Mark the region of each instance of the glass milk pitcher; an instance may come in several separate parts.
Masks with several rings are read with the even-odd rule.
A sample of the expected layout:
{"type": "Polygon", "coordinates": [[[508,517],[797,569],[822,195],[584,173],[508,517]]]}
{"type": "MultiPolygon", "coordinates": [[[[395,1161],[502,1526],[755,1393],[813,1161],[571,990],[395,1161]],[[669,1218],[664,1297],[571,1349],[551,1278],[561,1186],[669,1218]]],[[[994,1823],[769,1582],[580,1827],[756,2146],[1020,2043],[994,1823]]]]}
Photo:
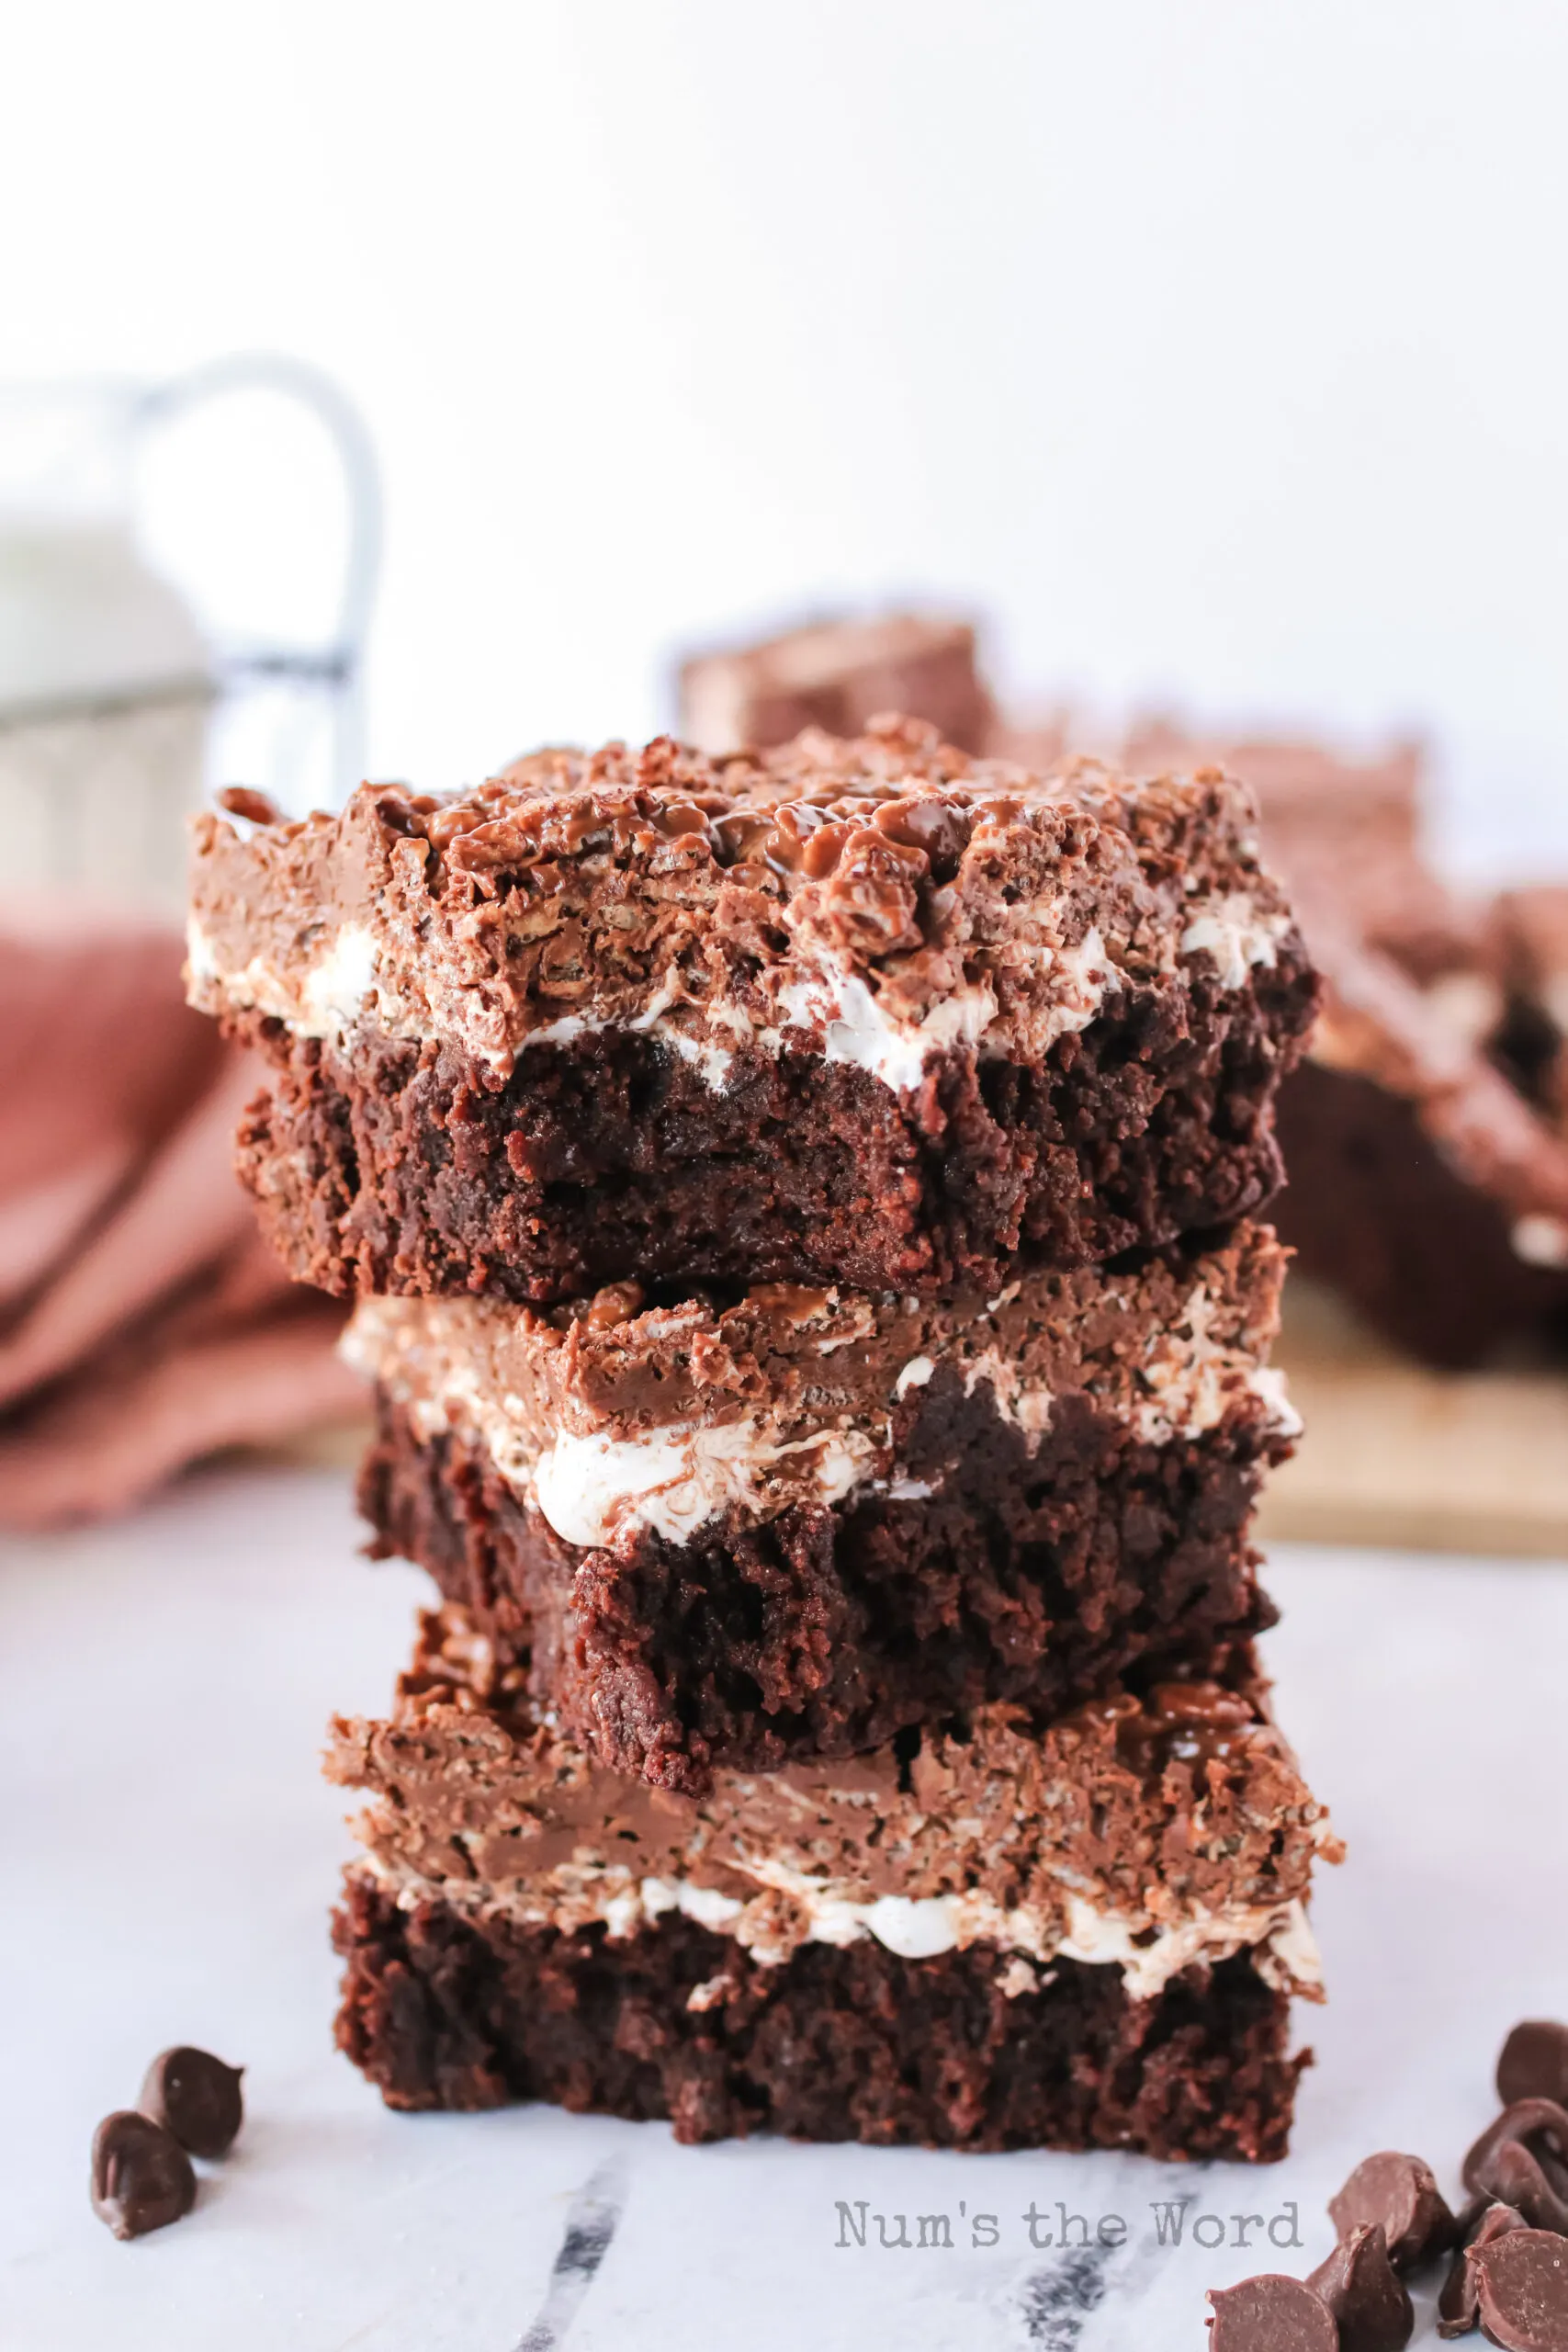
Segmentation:
{"type": "MultiPolygon", "coordinates": [[[[379,539],[375,466],[359,420],[334,387],[312,371],[285,359],[238,358],[154,387],[100,382],[0,388],[0,906],[71,889],[172,916],[184,905],[187,815],[202,803],[215,715],[237,699],[258,695],[314,708],[330,730],[328,797],[357,782],[360,761],[358,685],[379,539]],[[335,628],[325,645],[226,649],[209,640],[181,593],[147,560],[140,526],[141,459],[151,436],[223,392],[279,390],[306,404],[330,434],[345,479],[349,519],[346,564],[335,628]]],[[[267,772],[220,779],[258,785],[288,807],[294,798],[286,747],[267,772]]],[[[298,745],[299,726],[276,735],[280,746],[298,745]]]]}

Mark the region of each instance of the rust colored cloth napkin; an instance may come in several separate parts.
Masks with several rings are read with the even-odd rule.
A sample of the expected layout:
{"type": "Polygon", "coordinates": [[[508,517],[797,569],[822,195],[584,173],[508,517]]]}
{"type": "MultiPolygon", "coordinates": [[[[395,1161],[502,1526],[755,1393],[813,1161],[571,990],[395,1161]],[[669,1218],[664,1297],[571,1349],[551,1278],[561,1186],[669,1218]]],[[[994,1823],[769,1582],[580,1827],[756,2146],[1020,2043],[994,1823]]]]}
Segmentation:
{"type": "Polygon", "coordinates": [[[363,1387],[333,1352],[343,1310],[289,1282],[260,1243],[231,1166],[234,1124],[257,1079],[244,1058],[184,1003],[178,936],[113,915],[85,923],[78,905],[68,927],[7,913],[0,926],[0,985],[8,1015],[0,1036],[0,1526],[31,1529],[125,1510],[187,1464],[227,1446],[276,1442],[364,1412],[363,1387]]]}

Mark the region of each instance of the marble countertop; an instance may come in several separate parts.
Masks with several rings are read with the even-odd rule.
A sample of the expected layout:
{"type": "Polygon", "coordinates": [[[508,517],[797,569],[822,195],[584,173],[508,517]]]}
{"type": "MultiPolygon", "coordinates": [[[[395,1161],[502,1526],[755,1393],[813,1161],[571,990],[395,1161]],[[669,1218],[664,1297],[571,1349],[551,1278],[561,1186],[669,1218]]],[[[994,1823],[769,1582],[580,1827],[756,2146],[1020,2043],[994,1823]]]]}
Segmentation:
{"type": "Polygon", "coordinates": [[[1568,2013],[1568,1894],[1561,1766],[1568,1566],[1299,1548],[1276,1549],[1267,1574],[1286,1617],[1267,1645],[1283,1721],[1352,1851],[1323,1882],[1315,1913],[1332,1999],[1300,2015],[1319,2060],[1304,2080],[1292,2154],[1273,2169],[1165,2167],[1132,2158],[805,2148],[766,2140],[682,2150],[665,2130],[525,2109],[477,2118],[391,2116],[331,2045],[335,1976],[324,1921],[346,1846],[343,1798],[315,1770],[328,1713],[383,1706],[423,1582],[412,1569],[364,1564],[342,1473],[297,1470],[210,1472],[125,1524],[0,1548],[0,1815],[6,1894],[0,1968],[8,2096],[0,2147],[0,2342],[42,2352],[649,2352],[697,2343],[769,2352],[1005,2347],[1061,2352],[1203,2345],[1204,2290],[1267,2267],[1305,2271],[1328,2249],[1325,2200],[1359,2156],[1385,2144],[1425,2153],[1451,2193],[1460,2154],[1492,2113],[1491,2066],[1505,2030],[1519,2015],[1568,2013]],[[86,2152],[98,2116],[134,2098],[147,2059],[173,2041],[198,2041],[247,2066],[245,2133],[186,2222],[130,2245],[115,2242],[88,2210],[86,2152]],[[900,2247],[898,2215],[947,2216],[953,2245],[900,2247]],[[1183,2243],[1162,2244],[1158,2208],[1188,2199],[1183,2243]],[[840,2220],[865,2206],[866,2245],[840,2220]]]}

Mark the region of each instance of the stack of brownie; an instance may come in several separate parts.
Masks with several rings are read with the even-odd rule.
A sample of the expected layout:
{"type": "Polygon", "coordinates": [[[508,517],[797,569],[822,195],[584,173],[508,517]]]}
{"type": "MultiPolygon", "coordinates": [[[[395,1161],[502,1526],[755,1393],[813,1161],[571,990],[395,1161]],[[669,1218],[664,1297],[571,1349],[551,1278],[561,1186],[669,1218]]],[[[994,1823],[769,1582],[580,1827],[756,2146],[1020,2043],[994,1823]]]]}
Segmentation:
{"type": "Polygon", "coordinates": [[[188,967],[194,998],[268,1057],[270,1081],[243,1125],[240,1158],[267,1232],[297,1276],[358,1301],[348,1346],[375,1385],[380,1428],[360,1485],[378,1549],[422,1562],[441,1589],[387,1718],[336,1725],[331,1771],[370,1795],[336,1933],[347,1970],[338,2039],[396,2107],[479,2108],[525,2097],[672,2121],[690,2141],[751,2130],[977,2147],[1125,2145],[1166,2155],[1279,2155],[1301,2062],[1288,2054],[1288,1996],[1318,1989],[1303,1901],[1328,1829],[1270,1715],[1252,1638],[1270,1619],[1247,1534],[1259,1476],[1289,1449],[1292,1418],[1268,1364],[1283,1254],[1257,1215],[1280,1180],[1270,1105],[1312,1021],[1315,984],[1287,905],[1257,858],[1247,795],[1215,770],[1134,787],[1096,766],[1047,779],[944,746],[931,728],[886,720],[852,741],[811,730],[777,752],[707,758],[672,744],[540,754],[457,798],[365,787],[336,819],[202,820],[188,967]]]}

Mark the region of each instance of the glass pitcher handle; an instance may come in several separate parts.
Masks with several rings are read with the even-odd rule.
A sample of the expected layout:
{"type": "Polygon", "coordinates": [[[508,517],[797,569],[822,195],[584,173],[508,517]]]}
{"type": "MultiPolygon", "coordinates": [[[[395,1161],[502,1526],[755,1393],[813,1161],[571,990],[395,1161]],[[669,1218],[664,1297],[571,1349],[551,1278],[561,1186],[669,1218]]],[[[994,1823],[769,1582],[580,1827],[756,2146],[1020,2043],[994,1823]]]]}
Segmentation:
{"type": "Polygon", "coordinates": [[[356,409],[330,377],[305,363],[282,355],[240,353],[201,366],[148,390],[135,405],[135,423],[142,427],[172,421],[183,411],[235,391],[269,390],[294,401],[310,412],[325,430],[340,463],[347,502],[349,533],[335,628],[329,642],[316,649],[284,649],[246,656],[231,665],[231,674],[300,678],[329,686],[333,694],[333,776],[339,793],[354,788],[363,776],[364,741],[362,695],[363,657],[380,561],[382,513],[378,469],[368,433],[356,409]]]}

